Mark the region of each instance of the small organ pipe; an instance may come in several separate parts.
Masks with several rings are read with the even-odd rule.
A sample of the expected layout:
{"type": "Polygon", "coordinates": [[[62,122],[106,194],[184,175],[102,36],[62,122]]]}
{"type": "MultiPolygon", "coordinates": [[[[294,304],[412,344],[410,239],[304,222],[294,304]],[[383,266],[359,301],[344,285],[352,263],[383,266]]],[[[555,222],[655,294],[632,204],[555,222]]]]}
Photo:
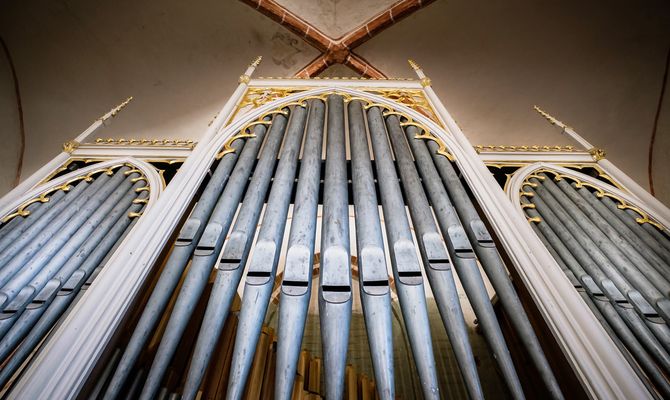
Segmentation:
{"type": "Polygon", "coordinates": [[[58,271],[87,239],[110,211],[120,202],[126,200],[127,204],[138,194],[132,190],[129,194],[129,188],[138,189],[146,184],[144,181],[132,182],[140,174],[134,173],[124,177],[122,168],[108,184],[115,187],[113,191],[103,189],[99,192],[103,198],[98,202],[96,196],[89,201],[94,204],[87,205],[47,242],[18,273],[0,289],[0,299],[5,299],[0,308],[4,311],[21,309],[58,271]],[[119,183],[114,179],[118,179],[119,183]]]}
{"type": "Polygon", "coordinates": [[[24,217],[17,216],[3,226],[0,238],[0,251],[3,251],[8,245],[12,243],[18,238],[34,223],[42,217],[48,211],[62,200],[65,196],[67,191],[61,189],[48,196],[48,201],[44,203],[37,202],[30,205],[25,209],[31,213],[28,216],[24,217]]]}
{"type": "MultiPolygon", "coordinates": [[[[624,223],[593,194],[588,189],[581,187],[576,190],[588,203],[591,207],[597,211],[601,218],[608,223],[633,246],[639,250],[642,256],[648,260],[659,273],[665,273],[670,272],[670,263],[666,262],[662,257],[657,254],[657,250],[661,246],[649,246],[645,240],[636,234],[624,223]]],[[[576,188],[575,184],[572,186],[576,188]]]]}
{"type": "MultiPolygon", "coordinates": [[[[95,269],[104,264],[105,260],[110,254],[136,219],[122,216],[112,227],[75,272],[64,283],[48,305],[37,307],[28,307],[27,311],[17,320],[17,325],[22,325],[21,318],[31,319],[36,315],[36,311],[41,315],[9,359],[0,372],[0,387],[4,386],[14,373],[33,352],[36,347],[47,334],[76,298],[82,287],[92,275],[95,269]]],[[[145,204],[140,203],[134,203],[126,209],[128,213],[141,211],[145,204]]],[[[143,192],[138,196],[139,200],[148,198],[148,192],[143,192]]],[[[3,353],[5,342],[9,336],[2,340],[3,353]]]]}
{"type": "Polygon", "coordinates": [[[556,183],[548,176],[543,174],[546,179],[541,182],[551,193],[554,197],[585,231],[598,241],[600,247],[620,270],[625,271],[627,265],[633,268],[630,273],[638,274],[647,278],[656,288],[667,296],[670,292],[670,282],[655,269],[611,226],[604,220],[599,215],[574,189],[569,183],[562,179],[556,183]]]}
{"type": "Polygon", "coordinates": [[[84,240],[82,244],[73,252],[67,251],[65,255],[63,250],[74,247],[72,240],[77,238],[73,237],[63,249],[39,273],[28,286],[24,287],[17,299],[22,302],[14,302],[4,309],[0,316],[0,325],[3,335],[11,328],[10,334],[12,339],[1,337],[0,348],[0,360],[4,359],[7,354],[19,343],[15,340],[21,340],[36,321],[58,291],[63,283],[67,281],[72,273],[81,265],[120,217],[127,218],[124,213],[138,193],[134,190],[144,183],[138,181],[133,187],[127,189],[123,199],[119,201],[112,196],[110,198],[114,207],[110,212],[104,212],[104,218],[100,223],[96,223],[92,232],[78,232],[77,236],[81,234],[84,240]],[[50,269],[58,271],[52,276],[38,277],[50,269]],[[18,318],[23,313],[30,314],[24,318],[18,318]],[[54,268],[49,268],[50,264],[56,264],[54,268]]]}
{"type": "MultiPolygon", "coordinates": [[[[648,317],[644,315],[638,316],[630,305],[640,308],[636,303],[653,311],[650,305],[642,297],[619,273],[609,262],[602,253],[593,249],[594,245],[587,236],[576,227],[574,222],[570,220],[563,210],[555,208],[557,204],[546,203],[543,197],[534,192],[532,186],[527,186],[528,193],[534,193],[533,201],[540,216],[546,221],[570,252],[579,262],[580,270],[572,270],[579,277],[588,273],[601,286],[603,290],[615,305],[619,305],[616,309],[641,341],[649,337],[646,325],[648,317]],[[626,308],[624,303],[628,303],[625,297],[629,299],[629,304],[626,308]],[[640,323],[640,319],[644,319],[644,323],[640,323]]],[[[651,341],[642,342],[655,354],[662,354],[664,349],[659,349],[658,342],[651,341]]],[[[562,251],[556,239],[545,233],[556,249],[562,251]]]]}
{"type": "MultiPolygon", "coordinates": [[[[670,320],[670,300],[663,295],[649,280],[630,264],[617,249],[613,246],[599,229],[587,221],[576,221],[572,218],[578,218],[577,210],[567,211],[555,196],[556,193],[561,197],[557,186],[553,192],[548,189],[554,182],[546,183],[551,179],[545,179],[546,186],[534,178],[530,178],[530,184],[525,188],[531,188],[535,185],[535,193],[555,211],[573,234],[583,236],[585,241],[579,240],[583,243],[588,243],[585,248],[589,254],[602,266],[606,264],[615,270],[635,287],[666,322],[670,320]]],[[[615,279],[606,271],[611,279],[615,279]]],[[[568,199],[563,199],[566,204],[568,199]]]]}
{"type": "MultiPolygon", "coordinates": [[[[666,370],[670,364],[670,358],[662,346],[651,333],[645,322],[652,323],[645,318],[644,320],[633,310],[633,306],[627,302],[623,295],[584,252],[576,249],[576,243],[572,241],[564,243],[556,232],[564,232],[564,228],[558,224],[553,213],[540,206],[540,210],[526,208],[526,213],[533,218],[537,217],[542,218],[541,222],[533,225],[547,241],[551,249],[557,252],[572,272],[591,296],[594,302],[610,324],[612,328],[627,346],[631,344],[631,348],[637,348],[641,343],[666,370]],[[629,332],[635,333],[635,343],[629,343],[629,332]],[[611,304],[598,303],[602,298],[596,296],[605,296],[611,304]],[[621,322],[627,325],[626,330],[621,330],[621,322]],[[611,310],[604,310],[605,307],[610,308],[617,313],[612,314],[611,310]],[[573,254],[580,258],[581,262],[577,260],[573,254]],[[584,282],[587,277],[590,282],[584,282]],[[591,287],[597,284],[597,288],[591,287]],[[554,228],[549,226],[553,224],[554,228]]],[[[639,357],[638,352],[632,353],[635,358],[639,357]]]]}
{"type": "Polygon", "coordinates": [[[81,205],[86,203],[93,194],[109,179],[108,175],[103,173],[90,183],[85,180],[80,181],[66,196],[65,200],[57,203],[39,218],[14,241],[0,253],[0,284],[4,284],[16,271],[10,269],[10,262],[20,266],[31,256],[59,229],[77,212],[81,205]]]}

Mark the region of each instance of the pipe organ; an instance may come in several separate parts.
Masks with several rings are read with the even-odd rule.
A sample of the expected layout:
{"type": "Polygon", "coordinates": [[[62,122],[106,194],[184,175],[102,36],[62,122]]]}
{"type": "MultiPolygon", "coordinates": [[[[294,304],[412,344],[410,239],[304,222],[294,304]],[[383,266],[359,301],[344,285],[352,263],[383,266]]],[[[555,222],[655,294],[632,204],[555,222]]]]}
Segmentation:
{"type": "Polygon", "coordinates": [[[669,266],[670,262],[669,212],[569,127],[563,130],[582,147],[472,146],[434,93],[424,72],[413,62],[417,80],[307,79],[251,78],[258,60],[240,78],[239,86],[205,132],[192,140],[103,139],[98,136],[119,109],[112,110],[71,142],[51,162],[0,200],[0,383],[7,398],[195,399],[410,398],[657,398],[670,396],[669,266]]]}

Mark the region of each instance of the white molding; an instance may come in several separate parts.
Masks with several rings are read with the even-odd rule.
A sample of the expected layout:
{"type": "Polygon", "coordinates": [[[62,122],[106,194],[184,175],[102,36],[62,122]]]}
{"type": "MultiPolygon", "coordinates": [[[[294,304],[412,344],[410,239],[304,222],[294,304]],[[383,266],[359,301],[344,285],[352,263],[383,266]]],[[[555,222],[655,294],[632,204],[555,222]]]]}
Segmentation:
{"type": "Polygon", "coordinates": [[[72,158],[105,158],[127,156],[141,159],[160,160],[185,159],[192,153],[192,149],[185,147],[155,146],[106,145],[92,144],[82,144],[71,155],[72,158]]]}
{"type": "Polygon", "coordinates": [[[0,208],[0,218],[3,218],[12,212],[24,202],[30,200],[51,189],[62,185],[70,180],[87,174],[92,171],[123,163],[127,163],[136,167],[147,177],[147,184],[151,189],[147,205],[147,209],[155,203],[163,188],[162,180],[156,169],[146,162],[130,157],[120,157],[97,163],[90,165],[49,181],[43,184],[36,186],[24,193],[13,202],[0,208]]]}
{"type": "Polygon", "coordinates": [[[332,89],[349,88],[365,89],[376,88],[387,88],[391,89],[395,88],[402,89],[422,89],[420,82],[416,80],[372,79],[352,79],[348,78],[332,79],[307,79],[287,78],[283,79],[267,78],[259,78],[250,80],[249,87],[272,88],[292,87],[299,88],[312,88],[327,87],[332,89]]]}
{"type": "Polygon", "coordinates": [[[580,163],[595,163],[590,154],[585,152],[507,152],[483,151],[479,153],[479,158],[486,163],[492,163],[499,162],[503,163],[510,162],[508,163],[518,162],[522,163],[545,162],[580,163]]]}

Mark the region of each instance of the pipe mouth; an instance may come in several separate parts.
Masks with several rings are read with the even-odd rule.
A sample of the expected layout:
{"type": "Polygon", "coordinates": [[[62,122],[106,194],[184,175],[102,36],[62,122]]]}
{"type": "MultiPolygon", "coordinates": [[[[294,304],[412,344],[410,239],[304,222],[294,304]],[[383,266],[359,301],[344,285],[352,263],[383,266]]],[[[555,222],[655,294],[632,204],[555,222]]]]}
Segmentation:
{"type": "Polygon", "coordinates": [[[351,285],[321,285],[321,295],[322,299],[329,303],[344,303],[350,301],[352,296],[351,291],[351,285]]]}

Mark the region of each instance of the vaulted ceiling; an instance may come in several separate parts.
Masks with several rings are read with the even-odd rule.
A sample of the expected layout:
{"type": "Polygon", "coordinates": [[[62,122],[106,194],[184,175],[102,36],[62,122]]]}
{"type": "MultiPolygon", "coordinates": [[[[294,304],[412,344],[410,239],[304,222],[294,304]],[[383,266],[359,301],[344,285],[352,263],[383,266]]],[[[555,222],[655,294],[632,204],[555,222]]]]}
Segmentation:
{"type": "Polygon", "coordinates": [[[0,36],[5,44],[0,50],[0,124],[3,145],[0,149],[0,191],[10,190],[17,177],[29,175],[59,152],[60,146],[121,100],[133,94],[135,100],[105,132],[105,136],[157,138],[197,138],[237,84],[239,73],[257,54],[266,57],[256,74],[263,76],[323,75],[412,77],[405,59],[416,58],[433,81],[433,86],[473,144],[568,144],[567,140],[531,110],[536,103],[569,124],[591,142],[606,149],[611,160],[645,187],[653,180],[656,195],[669,204],[670,100],[660,103],[670,44],[670,6],[659,0],[635,4],[619,0],[603,3],[577,1],[547,2],[516,0],[487,2],[408,0],[244,0],[183,2],[170,0],[160,2],[59,0],[34,0],[18,2],[0,1],[0,36]]]}

